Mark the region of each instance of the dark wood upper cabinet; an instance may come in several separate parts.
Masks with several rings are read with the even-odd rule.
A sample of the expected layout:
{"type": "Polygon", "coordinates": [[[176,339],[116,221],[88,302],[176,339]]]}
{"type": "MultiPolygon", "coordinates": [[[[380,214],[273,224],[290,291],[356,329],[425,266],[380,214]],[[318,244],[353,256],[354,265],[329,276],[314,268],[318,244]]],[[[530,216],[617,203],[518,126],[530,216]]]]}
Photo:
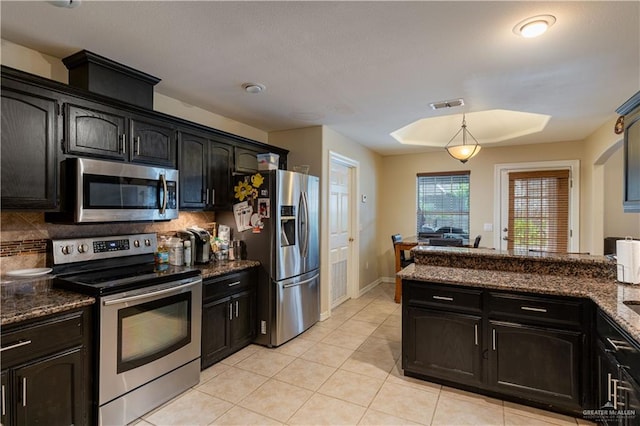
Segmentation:
{"type": "Polygon", "coordinates": [[[131,145],[131,162],[148,163],[154,165],[163,165],[174,168],[176,167],[176,157],[177,149],[175,128],[168,123],[141,117],[132,117],[129,121],[130,125],[131,145]]]}
{"type": "Polygon", "coordinates": [[[57,102],[51,93],[8,80],[3,78],[1,97],[1,177],[2,181],[1,192],[2,209],[37,210],[53,210],[58,206],[56,181],[57,169],[56,125],[57,119],[57,102]]]}
{"type": "Polygon", "coordinates": [[[206,138],[185,132],[180,132],[179,141],[179,188],[179,209],[202,209],[206,206],[207,176],[207,164],[208,148],[209,142],[206,138]]]}
{"type": "Polygon", "coordinates": [[[70,154],[95,156],[119,160],[128,160],[126,133],[126,119],[124,115],[114,112],[88,107],[71,104],[65,104],[65,129],[66,153],[70,154]]]}
{"type": "Polygon", "coordinates": [[[637,93],[615,111],[624,116],[625,129],[624,132],[624,176],[623,205],[625,213],[640,213],[640,92],[637,93]]]}
{"type": "Polygon", "coordinates": [[[232,204],[233,190],[231,176],[233,160],[233,146],[227,144],[215,142],[210,142],[209,149],[208,179],[211,190],[210,199],[210,205],[216,209],[230,209],[232,204]]]}
{"type": "Polygon", "coordinates": [[[257,154],[265,152],[261,151],[243,147],[235,147],[235,165],[234,170],[238,173],[256,173],[258,170],[258,165],[257,154]]]}

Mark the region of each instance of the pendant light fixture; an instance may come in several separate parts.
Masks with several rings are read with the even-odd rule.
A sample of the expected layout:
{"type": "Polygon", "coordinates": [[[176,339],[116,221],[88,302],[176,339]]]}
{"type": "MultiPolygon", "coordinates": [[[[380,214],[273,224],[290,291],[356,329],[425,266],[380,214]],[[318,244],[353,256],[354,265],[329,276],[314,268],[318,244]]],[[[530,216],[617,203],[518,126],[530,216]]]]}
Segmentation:
{"type": "Polygon", "coordinates": [[[463,112],[462,126],[458,131],[450,140],[445,147],[450,156],[464,163],[465,163],[471,158],[475,156],[481,149],[481,147],[478,142],[468,130],[466,124],[466,120],[463,112]],[[462,132],[462,144],[452,144],[456,138],[462,132]],[[469,136],[474,143],[467,143],[467,136],[469,136]]]}

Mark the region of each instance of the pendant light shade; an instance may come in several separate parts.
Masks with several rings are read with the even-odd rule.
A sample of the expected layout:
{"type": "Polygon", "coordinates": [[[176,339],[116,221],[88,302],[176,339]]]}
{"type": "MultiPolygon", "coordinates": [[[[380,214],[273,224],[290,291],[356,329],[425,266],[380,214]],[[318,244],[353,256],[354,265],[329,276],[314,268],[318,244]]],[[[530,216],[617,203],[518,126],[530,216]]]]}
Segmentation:
{"type": "Polygon", "coordinates": [[[468,130],[466,124],[465,115],[463,114],[462,126],[454,136],[450,140],[445,147],[448,153],[455,159],[465,163],[471,158],[475,156],[481,149],[481,147],[477,141],[468,130]],[[457,144],[453,141],[462,133],[462,144],[457,144]],[[474,143],[468,143],[468,136],[474,143]]]}

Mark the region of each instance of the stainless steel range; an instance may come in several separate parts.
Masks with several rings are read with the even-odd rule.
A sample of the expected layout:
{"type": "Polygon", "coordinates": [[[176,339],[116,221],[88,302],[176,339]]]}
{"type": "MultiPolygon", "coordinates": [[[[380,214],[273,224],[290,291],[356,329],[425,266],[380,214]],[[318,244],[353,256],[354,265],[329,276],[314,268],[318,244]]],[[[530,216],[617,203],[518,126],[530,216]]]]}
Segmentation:
{"type": "Polygon", "coordinates": [[[95,316],[97,320],[96,333],[97,409],[98,425],[125,425],[198,383],[200,370],[202,280],[198,269],[154,263],[153,255],[157,246],[156,234],[137,234],[100,237],[53,240],[51,246],[55,277],[54,286],[92,295],[97,298],[95,316]]]}

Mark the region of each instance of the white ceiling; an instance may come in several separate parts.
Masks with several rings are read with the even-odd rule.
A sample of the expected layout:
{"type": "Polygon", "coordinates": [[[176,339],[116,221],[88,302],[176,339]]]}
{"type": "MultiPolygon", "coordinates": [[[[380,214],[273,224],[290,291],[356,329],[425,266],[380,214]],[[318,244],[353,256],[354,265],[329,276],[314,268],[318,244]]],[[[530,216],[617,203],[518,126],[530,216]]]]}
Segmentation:
{"type": "MultiPolygon", "coordinates": [[[[61,58],[85,49],[160,78],[156,91],[266,131],[281,130],[323,124],[384,155],[424,151],[435,148],[399,144],[390,133],[418,119],[498,109],[551,115],[544,131],[495,143],[497,145],[582,140],[615,115],[615,109],[640,89],[640,1],[611,2],[581,1],[560,2],[516,1],[380,2],[376,1],[288,2],[137,1],[131,2],[84,0],[79,8],[65,9],[40,1],[16,2],[1,0],[1,38],[61,58]],[[558,20],[546,34],[536,39],[524,39],[512,34],[513,25],[526,18],[542,14],[553,14],[558,20]],[[465,107],[433,112],[428,103],[463,97],[465,107]],[[244,92],[240,86],[247,81],[266,84],[266,91],[256,96],[244,92]]],[[[467,125],[473,134],[474,122],[467,115],[467,125]]]]}

